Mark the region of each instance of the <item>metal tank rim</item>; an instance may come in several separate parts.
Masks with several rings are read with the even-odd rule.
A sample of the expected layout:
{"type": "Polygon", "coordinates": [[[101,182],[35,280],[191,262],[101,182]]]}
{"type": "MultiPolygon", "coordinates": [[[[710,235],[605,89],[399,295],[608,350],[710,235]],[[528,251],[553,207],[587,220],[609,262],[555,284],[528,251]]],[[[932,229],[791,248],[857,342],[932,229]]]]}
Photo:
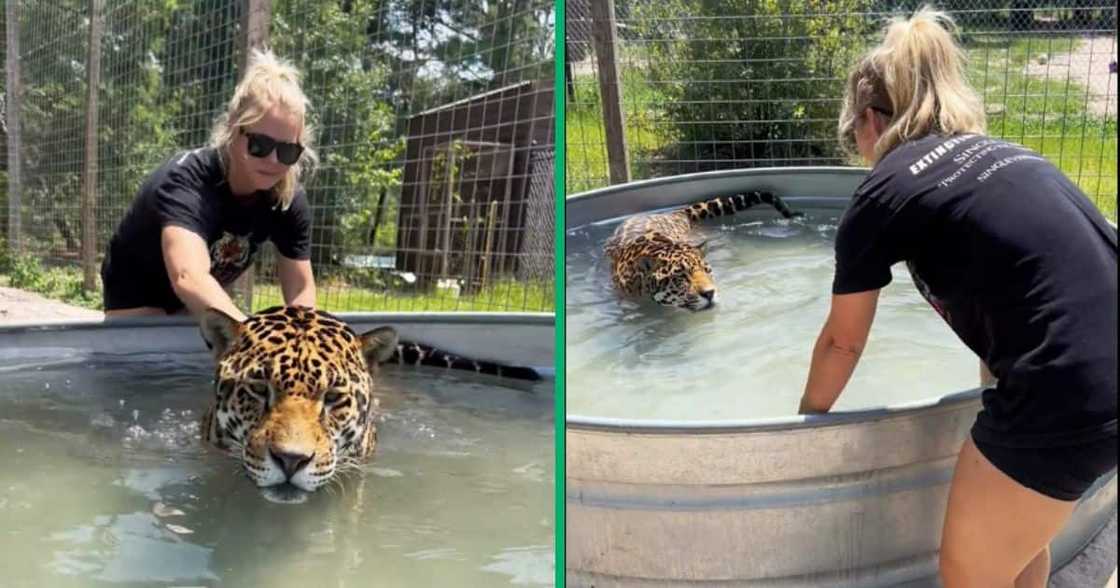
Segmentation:
{"type": "MultiPolygon", "coordinates": [[[[441,347],[448,351],[481,359],[500,361],[532,367],[546,379],[554,379],[555,314],[541,312],[342,312],[332,314],[357,330],[384,325],[394,326],[404,339],[410,338],[441,347]]],[[[61,319],[14,322],[0,326],[0,349],[75,348],[96,352],[121,354],[137,352],[207,352],[199,334],[197,321],[191,316],[168,316],[164,317],[124,317],[104,319],[61,319]]]]}

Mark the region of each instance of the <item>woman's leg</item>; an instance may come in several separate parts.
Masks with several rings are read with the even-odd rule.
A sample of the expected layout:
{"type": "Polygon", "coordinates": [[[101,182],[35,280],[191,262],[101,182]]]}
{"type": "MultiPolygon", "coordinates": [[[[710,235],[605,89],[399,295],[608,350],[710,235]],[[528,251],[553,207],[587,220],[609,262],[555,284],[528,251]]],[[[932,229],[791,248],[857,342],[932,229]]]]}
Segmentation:
{"type": "Polygon", "coordinates": [[[1048,546],[1073,511],[1076,502],[1057,500],[1025,487],[997,469],[982,455],[969,437],[965,442],[960,453],[951,485],[940,550],[940,570],[944,588],[997,588],[1045,586],[1048,569],[1039,574],[1036,567],[1049,566],[1048,546]],[[1020,574],[1029,575],[1034,584],[1020,584],[1016,581],[1020,574]]]}
{"type": "Polygon", "coordinates": [[[1015,588],[1026,588],[1045,587],[1050,574],[1050,568],[1051,562],[1049,545],[1038,554],[1019,575],[1016,579],[1015,584],[1015,588]]]}

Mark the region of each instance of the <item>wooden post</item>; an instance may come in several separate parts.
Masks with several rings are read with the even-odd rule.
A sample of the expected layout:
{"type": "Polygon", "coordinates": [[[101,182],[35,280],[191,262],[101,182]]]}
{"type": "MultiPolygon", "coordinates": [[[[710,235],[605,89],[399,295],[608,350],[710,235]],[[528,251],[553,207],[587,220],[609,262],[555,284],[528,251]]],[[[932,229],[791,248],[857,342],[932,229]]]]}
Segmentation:
{"type": "Polygon", "coordinates": [[[241,20],[241,27],[239,71],[243,74],[247,65],[248,59],[251,49],[256,48],[263,48],[268,45],[271,14],[271,6],[272,0],[244,0],[245,4],[241,20]]]}
{"type": "Polygon", "coordinates": [[[6,119],[8,143],[8,243],[10,252],[22,252],[21,225],[21,102],[22,88],[20,79],[19,56],[19,1],[9,0],[6,4],[6,39],[7,43],[6,60],[6,119]]]}
{"type": "Polygon", "coordinates": [[[625,183],[630,181],[630,171],[625,133],[624,116],[621,106],[621,90],[619,69],[615,51],[616,43],[616,27],[614,17],[614,0],[593,0],[589,3],[591,8],[593,39],[598,65],[598,72],[607,150],[610,180],[611,184],[625,183]]]}
{"type": "Polygon", "coordinates": [[[453,212],[452,207],[454,195],[453,186],[456,179],[455,174],[457,159],[455,151],[455,143],[451,142],[449,146],[447,158],[448,162],[445,185],[443,209],[440,214],[441,240],[439,247],[441,254],[441,261],[439,273],[439,278],[446,278],[449,270],[449,252],[452,244],[451,229],[453,212]]]}
{"type": "Polygon", "coordinates": [[[83,288],[87,291],[96,291],[96,259],[97,247],[96,214],[98,162],[98,91],[100,80],[100,54],[102,27],[102,10],[103,0],[90,0],[90,22],[87,61],[87,88],[84,157],[81,181],[81,203],[80,207],[81,227],[81,260],[83,271],[83,288]]]}
{"type": "Polygon", "coordinates": [[[387,187],[381,187],[377,205],[373,219],[367,238],[367,242],[372,253],[376,248],[376,239],[380,224],[382,221],[383,211],[387,194],[387,187]]]}
{"type": "MultiPolygon", "coordinates": [[[[268,45],[271,14],[271,0],[244,0],[241,22],[239,69],[241,75],[245,74],[251,49],[256,48],[264,48],[268,45]]],[[[252,307],[255,270],[255,264],[244,272],[233,284],[233,288],[241,292],[244,300],[246,314],[252,312],[252,307]]]]}
{"type": "Polygon", "coordinates": [[[482,259],[481,282],[481,289],[485,289],[488,284],[491,268],[493,263],[492,256],[492,250],[494,233],[497,221],[497,215],[498,201],[491,200],[489,206],[485,231],[485,238],[482,259]]]}

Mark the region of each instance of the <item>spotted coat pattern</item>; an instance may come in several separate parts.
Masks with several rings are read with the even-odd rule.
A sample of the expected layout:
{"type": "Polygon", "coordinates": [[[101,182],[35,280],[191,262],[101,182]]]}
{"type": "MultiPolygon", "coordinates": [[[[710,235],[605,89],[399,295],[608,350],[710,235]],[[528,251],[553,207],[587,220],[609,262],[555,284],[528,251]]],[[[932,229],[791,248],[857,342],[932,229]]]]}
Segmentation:
{"type": "Polygon", "coordinates": [[[353,469],[371,456],[377,444],[375,377],[380,362],[430,365],[524,379],[540,379],[533,369],[463,358],[423,344],[401,341],[392,327],[380,327],[359,336],[346,324],[327,313],[303,307],[278,307],[259,312],[240,323],[217,310],[209,310],[203,323],[203,335],[216,357],[214,394],[200,424],[203,440],[240,460],[248,476],[261,488],[287,483],[309,493],[324,485],[338,472],[353,469]]]}
{"type": "Polygon", "coordinates": [[[618,226],[605,245],[605,253],[610,257],[613,284],[623,295],[649,298],[661,305],[700,310],[710,307],[715,301],[716,285],[712,276],[712,268],[705,258],[705,244],[691,242],[690,235],[693,225],[707,218],[728,215],[761,204],[769,204],[786,218],[797,216],[777,195],[764,192],[748,192],[701,202],[671,212],[635,215],[618,226]]]}

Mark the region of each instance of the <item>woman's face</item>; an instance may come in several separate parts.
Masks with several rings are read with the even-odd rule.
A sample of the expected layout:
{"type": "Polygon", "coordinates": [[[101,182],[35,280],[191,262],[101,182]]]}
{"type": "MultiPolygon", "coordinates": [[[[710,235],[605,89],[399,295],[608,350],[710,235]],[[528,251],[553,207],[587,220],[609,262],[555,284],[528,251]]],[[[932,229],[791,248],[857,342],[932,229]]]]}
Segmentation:
{"type": "Polygon", "coordinates": [[[278,149],[274,148],[261,158],[250,153],[250,135],[264,136],[274,142],[291,143],[298,143],[302,130],[302,120],[296,115],[291,113],[279,106],[274,106],[259,120],[235,132],[230,150],[231,169],[230,174],[230,183],[236,193],[249,193],[273,188],[284,176],[291,167],[278,159],[278,149]]]}

